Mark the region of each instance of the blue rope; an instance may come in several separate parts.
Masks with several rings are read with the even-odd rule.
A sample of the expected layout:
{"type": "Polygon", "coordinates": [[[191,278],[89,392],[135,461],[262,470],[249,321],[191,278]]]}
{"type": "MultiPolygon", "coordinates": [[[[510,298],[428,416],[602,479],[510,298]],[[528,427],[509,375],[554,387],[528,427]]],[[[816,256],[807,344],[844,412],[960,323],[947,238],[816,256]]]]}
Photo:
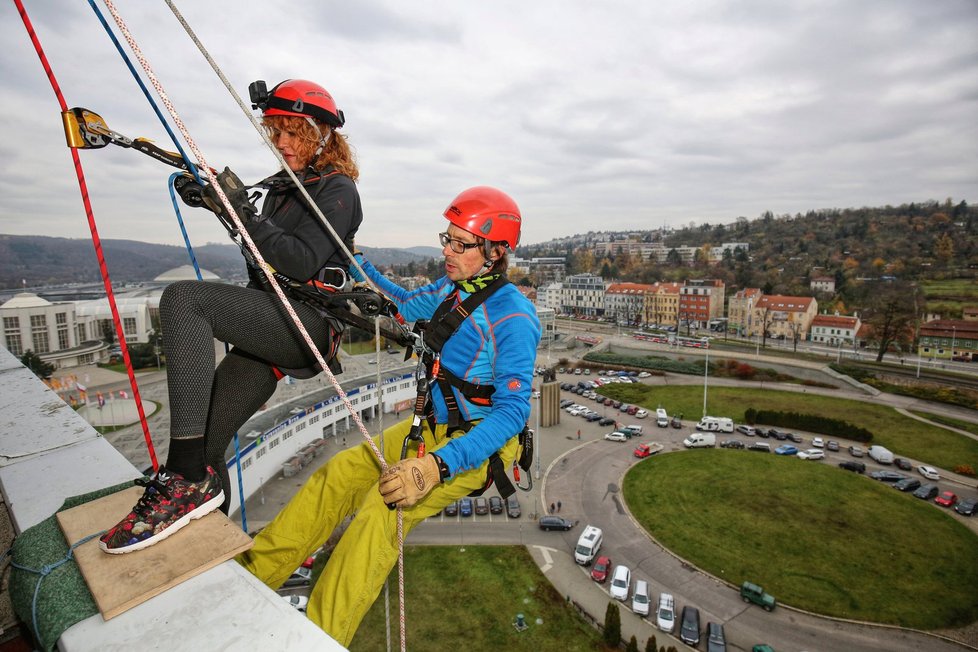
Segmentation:
{"type": "Polygon", "coordinates": [[[189,170],[197,182],[203,184],[201,180],[196,166],[188,157],[161,111],[134,67],[131,61],[99,9],[93,0],[89,0],[90,5],[113,43],[129,69],[137,83],[159,119],[181,156],[187,164],[189,170]]]}
{"type": "MultiPolygon", "coordinates": [[[[180,155],[186,163],[190,172],[198,183],[204,184],[199,175],[197,166],[190,160],[146,86],[100,10],[93,0],[89,0],[89,3],[147,100],[150,104],[180,155]]],[[[185,242],[189,257],[194,268],[197,280],[202,280],[200,269],[186,230],[175,194],[173,184],[175,178],[183,173],[178,172],[171,175],[168,181],[168,187],[180,229],[185,242]]],[[[245,510],[238,432],[234,435],[235,455],[235,462],[238,475],[239,494],[242,498],[240,506],[243,530],[247,533],[247,524],[245,510]]],[[[230,349],[225,342],[225,352],[230,349]]]]}
{"type": "MultiPolygon", "coordinates": [[[[36,583],[31,606],[33,630],[36,636],[40,637],[40,631],[37,619],[37,606],[38,598],[41,586],[44,579],[55,570],[67,562],[74,560],[74,549],[94,538],[100,536],[107,531],[103,531],[90,535],[71,545],[65,557],[59,561],[49,564],[44,565],[39,569],[35,569],[16,563],[11,558],[11,565],[18,569],[40,575],[36,583]]],[[[9,548],[0,558],[0,564],[12,552],[13,548],[9,548]]]]}

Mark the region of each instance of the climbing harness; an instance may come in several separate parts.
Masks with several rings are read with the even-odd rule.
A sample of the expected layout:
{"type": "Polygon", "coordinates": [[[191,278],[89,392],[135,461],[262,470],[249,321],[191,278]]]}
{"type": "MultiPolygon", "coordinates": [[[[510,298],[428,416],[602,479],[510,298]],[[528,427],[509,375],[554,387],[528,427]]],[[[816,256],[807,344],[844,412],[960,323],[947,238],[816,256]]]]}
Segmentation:
{"type": "MultiPolygon", "coordinates": [[[[445,344],[472,313],[493,294],[509,282],[504,275],[484,275],[464,282],[470,295],[460,301],[458,288],[447,296],[435,311],[430,321],[420,320],[415,324],[415,331],[418,335],[416,350],[419,360],[416,373],[417,389],[412,425],[402,444],[401,459],[405,458],[411,441],[421,441],[417,456],[424,456],[424,447],[421,434],[423,421],[427,421],[431,432],[435,429],[434,410],[430,400],[431,383],[437,384],[448,412],[447,429],[450,437],[459,432],[464,435],[478,423],[463,419],[454,389],[467,401],[482,407],[492,406],[493,385],[471,383],[457,376],[441,364],[441,352],[445,344]]],[[[533,431],[525,426],[519,434],[517,455],[512,468],[516,486],[509,480],[498,452],[493,453],[489,459],[486,481],[482,488],[472,492],[470,496],[480,496],[495,483],[498,491],[504,500],[514,493],[517,487],[527,492],[533,488],[529,472],[533,449],[533,431]],[[520,467],[525,471],[529,484],[525,487],[520,484],[520,467]]]]}

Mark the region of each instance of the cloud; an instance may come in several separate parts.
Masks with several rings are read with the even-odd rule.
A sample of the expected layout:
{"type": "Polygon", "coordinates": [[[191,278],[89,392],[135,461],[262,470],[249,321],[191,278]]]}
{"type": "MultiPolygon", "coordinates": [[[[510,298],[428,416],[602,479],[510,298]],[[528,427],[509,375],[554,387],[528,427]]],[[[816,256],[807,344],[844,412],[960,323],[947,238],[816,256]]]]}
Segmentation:
{"type": "MultiPolygon", "coordinates": [[[[311,78],[329,88],[348,117],[345,131],[359,158],[365,221],[358,237],[367,246],[433,244],[445,204],[465,186],[497,184],[518,199],[525,215],[525,244],[601,228],[645,228],[757,216],[764,210],[787,214],[816,208],[891,204],[949,197],[974,203],[978,176],[978,6],[971,0],[922,3],[911,0],[694,2],[621,0],[605,3],[503,0],[487,5],[441,1],[411,5],[385,0],[338,4],[295,0],[286,12],[265,4],[218,0],[179,7],[190,25],[241,96],[255,79],[311,78]]],[[[0,4],[5,127],[0,145],[0,232],[87,237],[87,228],[54,96],[13,6],[0,4]]],[[[164,4],[125,4],[118,8],[209,164],[234,168],[244,179],[261,179],[278,164],[164,4]]],[[[86,3],[38,3],[27,7],[69,104],[94,109],[117,131],[129,137],[144,136],[171,150],[169,139],[86,3]]],[[[130,238],[177,244],[181,241],[165,184],[171,170],[131,150],[111,147],[80,152],[103,238],[130,238]]],[[[183,211],[195,241],[224,241],[224,231],[205,211],[183,211]]]]}

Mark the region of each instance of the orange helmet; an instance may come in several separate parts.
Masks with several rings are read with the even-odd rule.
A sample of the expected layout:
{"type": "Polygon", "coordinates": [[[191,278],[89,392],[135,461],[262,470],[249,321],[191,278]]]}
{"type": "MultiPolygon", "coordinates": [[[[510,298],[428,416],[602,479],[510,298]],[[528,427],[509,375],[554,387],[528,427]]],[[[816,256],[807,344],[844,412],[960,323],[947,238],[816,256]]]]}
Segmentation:
{"type": "Polygon", "coordinates": [[[521,226],[521,216],[519,208],[512,198],[496,188],[485,186],[477,186],[466,190],[459,194],[445,210],[444,215],[449,221],[464,230],[493,242],[504,242],[510,250],[515,250],[519,242],[521,226]]]}
{"type": "MultiPolygon", "coordinates": [[[[265,116],[288,116],[311,117],[334,128],[342,127],[345,122],[343,112],[337,109],[334,99],[323,87],[307,80],[291,79],[280,83],[264,96],[256,98],[255,92],[250,89],[255,108],[260,108],[265,116]]],[[[253,87],[260,83],[263,87],[265,82],[254,82],[253,87]]]]}

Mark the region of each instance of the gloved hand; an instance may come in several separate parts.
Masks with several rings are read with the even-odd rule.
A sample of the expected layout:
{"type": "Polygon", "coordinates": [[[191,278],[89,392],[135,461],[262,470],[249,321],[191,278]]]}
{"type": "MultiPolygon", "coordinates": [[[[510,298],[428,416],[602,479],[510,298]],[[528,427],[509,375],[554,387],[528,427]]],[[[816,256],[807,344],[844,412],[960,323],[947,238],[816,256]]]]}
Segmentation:
{"type": "Polygon", "coordinates": [[[388,468],[387,472],[380,478],[379,489],[385,503],[390,507],[408,507],[412,506],[424,498],[435,486],[441,482],[440,459],[437,455],[429,454],[419,458],[410,458],[403,460],[388,468]]]}
{"type": "Polygon", "coordinates": [[[174,179],[173,184],[175,192],[179,195],[184,203],[191,207],[195,208],[204,206],[203,194],[204,186],[197,182],[195,178],[189,173],[184,173],[174,179]]]}
{"type": "MultiPolygon", "coordinates": [[[[350,264],[348,272],[351,278],[356,282],[365,282],[366,279],[356,266],[350,264]]],[[[357,264],[361,266],[364,264],[365,260],[363,253],[354,248],[353,253],[353,257],[357,264]]]]}
{"type": "MultiPolygon", "coordinates": [[[[246,224],[257,220],[258,212],[255,206],[250,201],[246,187],[236,174],[227,167],[217,175],[217,180],[238,217],[246,224]]],[[[224,220],[230,220],[229,212],[210,183],[203,188],[202,197],[204,205],[224,220]]]]}

